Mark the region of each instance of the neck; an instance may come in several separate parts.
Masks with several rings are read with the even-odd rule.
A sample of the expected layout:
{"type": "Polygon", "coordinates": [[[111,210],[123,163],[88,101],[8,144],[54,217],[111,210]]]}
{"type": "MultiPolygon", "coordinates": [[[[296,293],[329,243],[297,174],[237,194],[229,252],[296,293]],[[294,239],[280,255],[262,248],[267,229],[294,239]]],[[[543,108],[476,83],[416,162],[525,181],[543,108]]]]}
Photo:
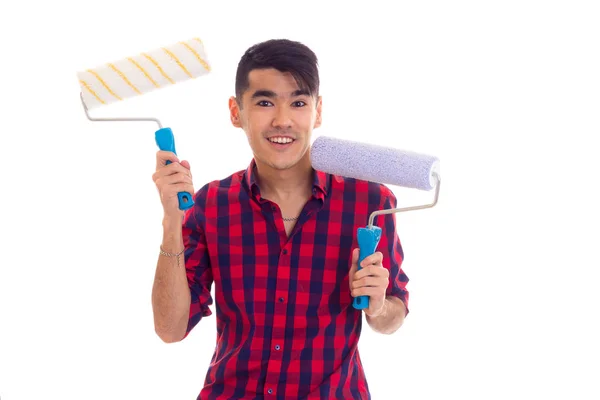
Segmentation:
{"type": "Polygon", "coordinates": [[[274,201],[287,201],[293,198],[304,197],[311,191],[313,182],[313,170],[308,157],[304,157],[298,164],[291,168],[283,170],[277,170],[256,160],[257,181],[261,189],[262,197],[270,199],[274,201]]]}

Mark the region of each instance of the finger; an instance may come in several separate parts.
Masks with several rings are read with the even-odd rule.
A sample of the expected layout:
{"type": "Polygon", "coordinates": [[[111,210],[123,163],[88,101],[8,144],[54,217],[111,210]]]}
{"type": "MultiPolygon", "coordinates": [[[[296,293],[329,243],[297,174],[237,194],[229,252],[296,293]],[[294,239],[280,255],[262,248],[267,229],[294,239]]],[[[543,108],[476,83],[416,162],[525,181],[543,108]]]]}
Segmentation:
{"type": "Polygon", "coordinates": [[[187,169],[190,177],[193,178],[191,171],[191,167],[189,162],[186,160],[182,160],[181,163],[182,166],[187,169]]]}
{"type": "Polygon", "coordinates": [[[168,165],[166,165],[162,168],[160,169],[167,171],[175,171],[184,173],[188,175],[192,175],[190,173],[190,169],[185,167],[183,164],[179,163],[172,163],[168,165]]]}
{"type": "Polygon", "coordinates": [[[183,167],[189,170],[191,170],[191,168],[189,162],[186,160],[182,160],[180,163],[183,167]]]}
{"type": "Polygon", "coordinates": [[[189,169],[187,169],[179,163],[171,163],[160,168],[153,173],[153,179],[156,183],[156,181],[167,176],[174,175],[180,173],[191,177],[191,173],[189,169]]]}
{"type": "Polygon", "coordinates": [[[180,172],[176,173],[165,177],[164,181],[170,183],[168,184],[185,183],[192,183],[192,179],[188,173],[180,172]]]}
{"type": "Polygon", "coordinates": [[[354,279],[354,277],[358,268],[357,266],[358,256],[359,258],[359,253],[358,249],[354,249],[352,253],[350,270],[349,271],[349,285],[351,284],[354,279]]]}
{"type": "Polygon", "coordinates": [[[385,277],[385,278],[389,277],[389,271],[381,265],[371,265],[360,270],[356,272],[355,277],[354,275],[354,280],[358,280],[368,276],[377,277],[385,277]]]}
{"type": "Polygon", "coordinates": [[[358,268],[357,264],[359,256],[359,249],[357,248],[355,248],[352,253],[351,262],[351,266],[350,270],[352,274],[355,273],[358,268]]]}
{"type": "Polygon", "coordinates": [[[164,188],[169,185],[171,185],[183,183],[188,184],[193,184],[192,179],[189,175],[184,173],[179,172],[174,174],[160,177],[156,181],[156,185],[160,188],[164,188]]]}
{"type": "Polygon", "coordinates": [[[363,287],[378,287],[387,286],[387,284],[383,278],[381,277],[376,277],[368,276],[363,278],[354,280],[351,287],[353,289],[357,289],[363,287]]]}
{"type": "Polygon", "coordinates": [[[185,192],[190,193],[192,196],[194,192],[193,185],[185,183],[179,183],[177,184],[169,185],[169,190],[168,190],[161,192],[161,196],[164,198],[174,197],[180,192],[185,192]]]}
{"type": "Polygon", "coordinates": [[[360,264],[362,268],[375,264],[380,264],[383,260],[383,254],[380,252],[376,252],[366,257],[365,258],[360,264]]]}
{"type": "Polygon", "coordinates": [[[355,276],[355,280],[361,279],[365,277],[372,276],[377,276],[378,272],[378,267],[376,266],[370,265],[360,269],[356,274],[355,276]]]}
{"type": "Polygon", "coordinates": [[[358,261],[359,255],[359,248],[355,248],[352,253],[352,257],[351,261],[353,265],[356,265],[358,261]]]}
{"type": "Polygon", "coordinates": [[[382,292],[382,289],[378,287],[362,287],[360,288],[351,290],[351,294],[353,297],[366,296],[372,297],[375,296],[380,296],[382,292]]]}
{"type": "Polygon", "coordinates": [[[178,157],[173,153],[174,152],[158,150],[156,154],[156,168],[157,170],[165,166],[167,161],[171,161],[173,163],[177,163],[178,165],[180,161],[178,157]]]}
{"type": "Polygon", "coordinates": [[[189,167],[189,163],[184,161],[180,163],[172,163],[162,168],[158,171],[164,170],[166,175],[167,174],[172,174],[178,172],[183,173],[188,176],[192,177],[191,171],[189,167]],[[183,164],[185,163],[188,165],[187,166],[183,164]]]}

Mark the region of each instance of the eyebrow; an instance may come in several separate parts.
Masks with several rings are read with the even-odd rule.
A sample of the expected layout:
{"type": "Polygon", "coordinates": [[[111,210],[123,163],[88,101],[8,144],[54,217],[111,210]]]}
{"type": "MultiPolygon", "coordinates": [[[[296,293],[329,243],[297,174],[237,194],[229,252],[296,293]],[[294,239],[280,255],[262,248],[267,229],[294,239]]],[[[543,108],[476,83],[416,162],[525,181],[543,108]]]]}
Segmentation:
{"type": "MultiPolygon", "coordinates": [[[[251,98],[254,99],[259,97],[276,98],[277,94],[274,92],[270,90],[257,90],[252,94],[251,98]]],[[[304,95],[308,96],[309,94],[310,93],[306,90],[301,89],[294,91],[291,96],[296,97],[304,95]]]]}

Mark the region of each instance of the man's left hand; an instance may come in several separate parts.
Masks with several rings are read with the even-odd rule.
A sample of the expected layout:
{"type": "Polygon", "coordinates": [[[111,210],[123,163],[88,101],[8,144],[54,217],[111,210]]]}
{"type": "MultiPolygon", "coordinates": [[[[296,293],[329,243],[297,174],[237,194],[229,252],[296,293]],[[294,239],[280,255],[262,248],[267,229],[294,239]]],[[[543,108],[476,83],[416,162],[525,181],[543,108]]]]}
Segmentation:
{"type": "Polygon", "coordinates": [[[351,268],[349,274],[349,284],[352,297],[369,296],[369,307],[363,311],[370,317],[375,317],[383,313],[386,296],[386,292],[389,282],[389,271],[382,265],[383,255],[381,252],[376,252],[366,257],[361,263],[361,270],[358,269],[359,248],[353,250],[351,268]]]}

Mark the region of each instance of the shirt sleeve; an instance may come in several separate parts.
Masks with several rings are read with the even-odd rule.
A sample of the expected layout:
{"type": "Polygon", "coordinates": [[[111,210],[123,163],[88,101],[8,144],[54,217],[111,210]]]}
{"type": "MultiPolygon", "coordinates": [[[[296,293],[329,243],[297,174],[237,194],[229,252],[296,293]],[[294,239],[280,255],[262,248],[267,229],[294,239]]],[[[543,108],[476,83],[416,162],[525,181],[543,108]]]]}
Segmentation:
{"type": "Polygon", "coordinates": [[[184,339],[198,323],[203,317],[212,315],[212,313],[209,307],[213,302],[211,295],[211,287],[213,282],[213,278],[204,230],[201,223],[202,217],[202,213],[200,205],[196,204],[186,211],[183,222],[182,231],[183,241],[185,249],[185,262],[186,274],[191,296],[191,300],[188,323],[184,339]]]}
{"type": "MultiPolygon", "coordinates": [[[[404,259],[404,254],[397,230],[396,217],[396,213],[378,215],[376,219],[383,219],[376,224],[382,228],[382,233],[379,245],[377,250],[383,253],[383,265],[389,272],[389,283],[386,292],[386,296],[394,296],[402,300],[406,308],[406,315],[409,311],[408,305],[409,299],[409,293],[406,287],[409,279],[402,268],[402,263],[404,259]]],[[[382,185],[382,198],[380,209],[389,209],[397,207],[397,200],[394,194],[386,187],[382,185]]]]}

